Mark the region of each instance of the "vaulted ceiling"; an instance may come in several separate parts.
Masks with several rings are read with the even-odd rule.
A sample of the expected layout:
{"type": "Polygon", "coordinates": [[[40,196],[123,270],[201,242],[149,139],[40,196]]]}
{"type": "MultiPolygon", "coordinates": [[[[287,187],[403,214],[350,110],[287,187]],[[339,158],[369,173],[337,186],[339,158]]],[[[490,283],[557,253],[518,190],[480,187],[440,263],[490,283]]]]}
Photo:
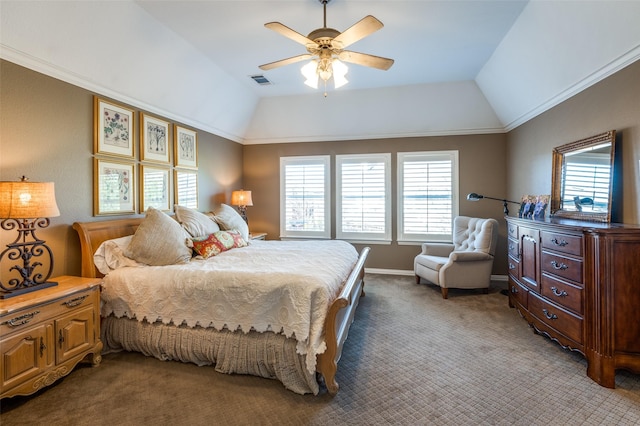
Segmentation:
{"type": "Polygon", "coordinates": [[[453,134],[506,132],[640,58],[640,1],[470,0],[425,0],[399,1],[331,0],[327,6],[327,26],[343,31],[366,15],[374,15],[385,27],[350,46],[350,50],[392,58],[396,61],[387,72],[351,64],[347,76],[349,83],[340,89],[315,90],[304,86],[299,63],[264,72],[258,65],[305,53],[304,47],[264,27],[265,22],[278,21],[304,35],[323,25],[323,5],[317,0],[251,1],[27,1],[0,1],[0,57],[151,112],[242,143],[294,142],[453,134]],[[263,75],[273,83],[262,87],[251,79],[251,75],[263,75]]]}

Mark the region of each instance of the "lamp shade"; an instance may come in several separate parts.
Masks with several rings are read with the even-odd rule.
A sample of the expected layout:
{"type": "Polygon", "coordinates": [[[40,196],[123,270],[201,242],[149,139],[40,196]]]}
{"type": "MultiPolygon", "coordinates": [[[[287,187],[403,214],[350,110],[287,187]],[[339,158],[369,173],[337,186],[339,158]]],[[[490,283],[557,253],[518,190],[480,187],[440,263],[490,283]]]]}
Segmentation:
{"type": "Polygon", "coordinates": [[[53,182],[29,182],[25,180],[17,182],[0,182],[0,218],[4,219],[11,218],[17,219],[40,218],[56,217],[60,215],[58,207],[56,203],[54,184],[53,182]]]}
{"type": "Polygon", "coordinates": [[[252,200],[252,196],[251,191],[240,190],[238,191],[233,191],[231,198],[231,204],[237,206],[253,206],[252,200]]]}

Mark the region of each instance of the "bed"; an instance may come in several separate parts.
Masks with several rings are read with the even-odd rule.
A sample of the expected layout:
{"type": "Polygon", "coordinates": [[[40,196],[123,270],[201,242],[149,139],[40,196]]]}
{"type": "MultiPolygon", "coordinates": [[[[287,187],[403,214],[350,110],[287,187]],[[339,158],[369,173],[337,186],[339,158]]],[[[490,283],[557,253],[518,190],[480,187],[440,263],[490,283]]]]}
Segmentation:
{"type": "Polygon", "coordinates": [[[360,298],[364,293],[364,265],[370,249],[366,247],[358,254],[353,247],[346,249],[343,241],[314,241],[252,241],[245,247],[227,252],[213,258],[225,265],[217,268],[227,269],[223,274],[204,278],[211,273],[205,260],[193,260],[184,265],[129,267],[117,269],[105,275],[98,270],[94,262],[94,255],[105,241],[112,241],[134,234],[145,218],[131,218],[92,222],[76,222],[73,226],[80,236],[82,277],[103,277],[101,336],[106,349],[135,351],[164,360],[176,360],[203,365],[214,365],[217,371],[233,374],[248,374],[280,380],[287,389],[301,394],[321,392],[323,386],[334,396],[340,389],[335,377],[342,350],[360,298]],[[337,282],[337,287],[327,290],[303,292],[299,300],[291,297],[298,291],[288,292],[282,299],[301,307],[303,321],[290,318],[287,309],[270,306],[274,299],[273,294],[258,301],[269,319],[261,320],[255,316],[245,320],[238,312],[256,311],[255,307],[243,310],[238,297],[244,284],[253,299],[263,296],[252,291],[257,287],[270,286],[270,276],[305,278],[312,282],[316,278],[309,275],[310,268],[303,258],[323,262],[317,257],[327,252],[333,252],[334,260],[327,260],[341,265],[330,280],[337,282]],[[259,258],[271,263],[292,247],[294,258],[302,271],[289,273],[278,269],[278,265],[260,264],[259,258]],[[218,300],[219,294],[212,290],[197,293],[206,281],[222,282],[223,278],[233,283],[231,293],[218,300]],[[209,302],[209,298],[216,314],[228,315],[233,318],[226,322],[215,315],[205,321],[188,312],[203,310],[209,302]],[[142,302],[128,302],[124,294],[141,293],[149,296],[161,290],[169,292],[154,300],[142,302]],[[128,276],[135,282],[122,290],[112,290],[112,282],[128,276]],[[163,276],[182,287],[178,290],[167,289],[161,282],[163,276]],[[356,255],[345,260],[335,256],[350,250],[356,255]],[[308,246],[307,256],[301,256],[299,250],[308,246]],[[190,300],[198,301],[196,307],[185,306],[190,300]],[[310,318],[307,324],[302,324],[306,313],[310,318]],[[325,294],[319,300],[315,294],[325,294]]]}

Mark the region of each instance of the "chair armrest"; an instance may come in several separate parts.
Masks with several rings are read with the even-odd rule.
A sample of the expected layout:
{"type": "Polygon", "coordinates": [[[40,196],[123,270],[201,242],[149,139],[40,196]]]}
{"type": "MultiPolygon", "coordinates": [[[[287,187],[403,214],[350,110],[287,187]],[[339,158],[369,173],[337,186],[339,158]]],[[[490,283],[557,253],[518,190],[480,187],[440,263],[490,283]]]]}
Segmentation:
{"type": "Polygon", "coordinates": [[[421,254],[425,255],[429,255],[443,257],[448,257],[454,249],[454,245],[447,243],[422,243],[422,252],[421,254]]]}
{"type": "Polygon", "coordinates": [[[454,251],[449,255],[450,260],[454,262],[465,262],[480,261],[491,260],[494,258],[490,254],[482,252],[468,251],[454,251]]]}

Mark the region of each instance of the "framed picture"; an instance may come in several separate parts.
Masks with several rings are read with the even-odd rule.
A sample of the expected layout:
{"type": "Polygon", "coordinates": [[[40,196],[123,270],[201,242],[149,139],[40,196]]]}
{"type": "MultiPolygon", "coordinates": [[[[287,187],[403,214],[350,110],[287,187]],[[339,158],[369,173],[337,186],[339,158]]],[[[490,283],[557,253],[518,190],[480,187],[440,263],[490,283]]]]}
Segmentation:
{"type": "Polygon", "coordinates": [[[94,97],[94,152],[97,154],[107,154],[130,158],[134,158],[134,112],[128,108],[94,97]]]}
{"type": "Polygon", "coordinates": [[[107,160],[95,158],[94,161],[94,215],[103,215],[126,214],[136,213],[135,201],[136,197],[135,172],[134,163],[121,162],[114,160],[107,160]]]}
{"type": "Polygon", "coordinates": [[[518,216],[521,218],[532,219],[544,219],[546,214],[547,207],[549,203],[550,199],[550,195],[548,194],[546,195],[523,195],[521,199],[521,205],[518,216]]]}
{"type": "Polygon", "coordinates": [[[175,127],[174,144],[175,148],[174,152],[175,160],[175,166],[178,167],[197,168],[197,136],[196,132],[177,125],[175,127]]]}
{"type": "Polygon", "coordinates": [[[197,182],[198,178],[197,171],[189,170],[176,170],[174,172],[174,180],[176,199],[176,204],[186,207],[197,209],[198,207],[198,187],[197,182]]]}
{"type": "Polygon", "coordinates": [[[170,123],[165,121],[145,114],[140,112],[140,160],[160,163],[169,164],[170,160],[170,123]]]}
{"type": "Polygon", "coordinates": [[[148,207],[153,207],[159,210],[166,211],[170,211],[172,206],[171,201],[171,183],[170,178],[171,174],[169,168],[156,167],[140,165],[140,212],[146,211],[148,207]]]}

